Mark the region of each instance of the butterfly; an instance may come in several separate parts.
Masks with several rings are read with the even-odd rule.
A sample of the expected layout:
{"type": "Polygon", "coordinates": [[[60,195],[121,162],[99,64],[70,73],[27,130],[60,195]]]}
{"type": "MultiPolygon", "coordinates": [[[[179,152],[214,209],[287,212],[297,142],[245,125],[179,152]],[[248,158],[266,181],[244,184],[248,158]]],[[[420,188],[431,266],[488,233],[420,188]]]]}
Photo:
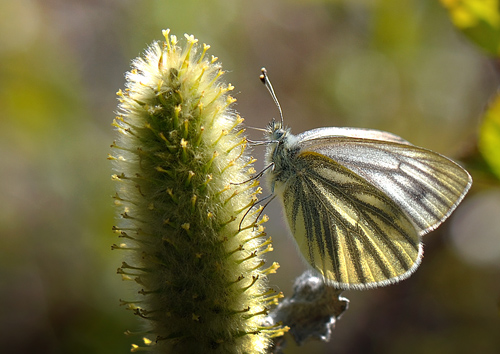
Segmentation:
{"type": "Polygon", "coordinates": [[[472,179],[468,172],[450,159],[437,153],[414,145],[394,134],[377,130],[333,127],[314,129],[294,136],[289,129],[283,125],[283,116],[266,71],[263,67],[261,78],[280,110],[281,122],[273,120],[266,129],[267,147],[265,158],[268,167],[267,180],[273,196],[278,196],[283,206],[289,228],[302,255],[313,268],[320,272],[327,283],[342,289],[365,289],[392,284],[409,277],[419,266],[423,253],[422,236],[437,228],[455,209],[471,187],[472,179]]]}

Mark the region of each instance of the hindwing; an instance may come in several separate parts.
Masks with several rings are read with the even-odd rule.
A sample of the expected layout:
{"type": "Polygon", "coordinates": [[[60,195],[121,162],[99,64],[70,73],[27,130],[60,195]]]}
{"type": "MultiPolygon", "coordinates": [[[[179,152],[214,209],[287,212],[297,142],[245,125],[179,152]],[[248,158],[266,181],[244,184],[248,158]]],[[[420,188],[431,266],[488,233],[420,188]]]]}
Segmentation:
{"type": "Polygon", "coordinates": [[[343,288],[362,288],[386,285],[408,277],[418,266],[422,252],[419,233],[408,217],[392,198],[356,173],[326,156],[315,152],[302,152],[295,157],[293,163],[293,171],[285,181],[279,182],[282,200],[290,229],[297,242],[302,254],[313,267],[320,271],[328,282],[343,288]]]}

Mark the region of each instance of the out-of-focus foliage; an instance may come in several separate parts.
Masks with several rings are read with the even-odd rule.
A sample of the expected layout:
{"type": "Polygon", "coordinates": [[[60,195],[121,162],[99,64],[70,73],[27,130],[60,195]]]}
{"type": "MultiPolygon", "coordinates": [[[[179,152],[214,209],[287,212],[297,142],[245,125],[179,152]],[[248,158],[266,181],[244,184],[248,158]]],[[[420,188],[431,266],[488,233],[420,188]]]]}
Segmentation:
{"type": "Polygon", "coordinates": [[[493,172],[500,180],[500,94],[495,97],[483,118],[483,121],[481,125],[479,140],[479,148],[481,153],[493,172]]]}
{"type": "MultiPolygon", "coordinates": [[[[126,329],[140,330],[135,317],[119,307],[118,298],[131,299],[126,284],[115,274],[122,257],[109,247],[118,240],[111,230],[113,221],[111,167],[106,157],[114,135],[111,125],[116,107],[116,91],[122,87],[130,62],[166,27],[179,36],[186,32],[211,45],[228,72],[226,77],[236,88],[237,108],[249,126],[264,127],[278,112],[258,78],[261,66],[266,66],[285,114],[285,122],[295,133],[322,126],[352,126],[388,130],[418,145],[458,158],[474,150],[481,115],[500,84],[499,70],[486,54],[457,31],[443,6],[435,0],[332,0],[298,1],[194,0],[172,1],[146,0],[21,0],[0,2],[0,302],[0,327],[1,353],[128,353],[132,340],[122,335],[126,329]]],[[[290,344],[285,353],[417,353],[500,352],[498,305],[500,282],[500,226],[499,187],[486,186],[479,194],[475,188],[482,185],[482,171],[467,166],[474,178],[473,190],[451,218],[436,232],[425,237],[426,252],[421,266],[413,277],[397,285],[371,291],[345,293],[351,307],[337,323],[329,343],[309,343],[299,349],[290,344]]],[[[273,259],[282,265],[271,286],[290,296],[294,278],[305,270],[282,224],[280,207],[273,203],[265,209],[272,219],[265,225],[274,245],[273,259]]],[[[494,134],[487,118],[482,128],[482,137],[494,134]]],[[[261,133],[250,131],[254,140],[261,139],[261,133]]],[[[253,153],[261,161],[263,150],[253,153]]]]}
{"type": "Polygon", "coordinates": [[[500,56],[500,4],[499,0],[441,0],[441,2],[448,10],[454,25],[458,28],[473,42],[494,56],[500,56]]]}

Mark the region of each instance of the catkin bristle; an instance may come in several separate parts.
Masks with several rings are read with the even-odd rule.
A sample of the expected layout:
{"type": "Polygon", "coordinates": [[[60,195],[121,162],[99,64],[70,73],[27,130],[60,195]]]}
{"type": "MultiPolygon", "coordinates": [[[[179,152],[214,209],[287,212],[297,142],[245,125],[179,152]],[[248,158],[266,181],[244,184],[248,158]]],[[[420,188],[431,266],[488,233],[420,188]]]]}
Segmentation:
{"type": "Polygon", "coordinates": [[[257,185],[253,183],[238,184],[248,179],[253,159],[247,153],[241,118],[230,108],[235,99],[228,95],[234,87],[221,81],[222,69],[214,57],[207,59],[208,45],[200,46],[194,36],[186,36],[183,42],[177,42],[177,38],[164,31],[165,41],[153,43],[142,56],[133,61],[132,70],[126,74],[126,89],[118,91],[119,103],[117,116],[113,122],[118,136],[110,159],[114,163],[116,187],[115,203],[119,211],[118,225],[114,229],[122,241],[115,249],[130,250],[123,256],[127,258],[118,273],[139,283],[137,301],[126,302],[137,316],[144,318],[147,334],[143,344],[134,346],[133,351],[149,348],[159,353],[264,353],[275,330],[263,325],[270,299],[265,277],[278,265],[265,269],[262,255],[272,249],[263,231],[250,216],[245,218],[243,227],[239,228],[243,217],[254,203],[257,185]]]}

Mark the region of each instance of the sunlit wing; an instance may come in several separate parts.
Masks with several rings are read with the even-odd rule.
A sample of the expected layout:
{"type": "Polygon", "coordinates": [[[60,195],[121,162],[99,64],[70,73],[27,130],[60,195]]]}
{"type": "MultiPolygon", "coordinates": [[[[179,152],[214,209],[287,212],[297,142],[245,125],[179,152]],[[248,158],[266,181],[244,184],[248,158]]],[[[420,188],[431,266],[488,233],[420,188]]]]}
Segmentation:
{"type": "Polygon", "coordinates": [[[471,186],[472,180],[468,172],[451,160],[435,152],[414,146],[394,135],[382,132],[358,129],[351,129],[355,134],[347,135],[350,130],[346,128],[326,128],[313,131],[298,135],[302,153],[315,152],[329,157],[369,182],[389,196],[407,215],[421,235],[434,229],[447,218],[461,201],[471,186]],[[325,136],[330,132],[336,132],[345,133],[344,136],[325,136]],[[320,137],[320,130],[324,137],[320,137]]]}
{"type": "Polygon", "coordinates": [[[422,251],[419,234],[407,216],[391,198],[351,171],[327,157],[313,152],[305,152],[298,155],[293,161],[296,172],[281,185],[279,189],[289,226],[303,255],[310,264],[322,273],[327,281],[342,288],[364,288],[385,285],[407,278],[418,266],[422,251]]]}
{"type": "Polygon", "coordinates": [[[297,135],[298,141],[308,141],[320,138],[346,137],[375,140],[396,142],[411,145],[413,145],[397,135],[387,132],[378,130],[361,128],[343,127],[326,127],[324,128],[320,128],[309,130],[297,135]]]}

